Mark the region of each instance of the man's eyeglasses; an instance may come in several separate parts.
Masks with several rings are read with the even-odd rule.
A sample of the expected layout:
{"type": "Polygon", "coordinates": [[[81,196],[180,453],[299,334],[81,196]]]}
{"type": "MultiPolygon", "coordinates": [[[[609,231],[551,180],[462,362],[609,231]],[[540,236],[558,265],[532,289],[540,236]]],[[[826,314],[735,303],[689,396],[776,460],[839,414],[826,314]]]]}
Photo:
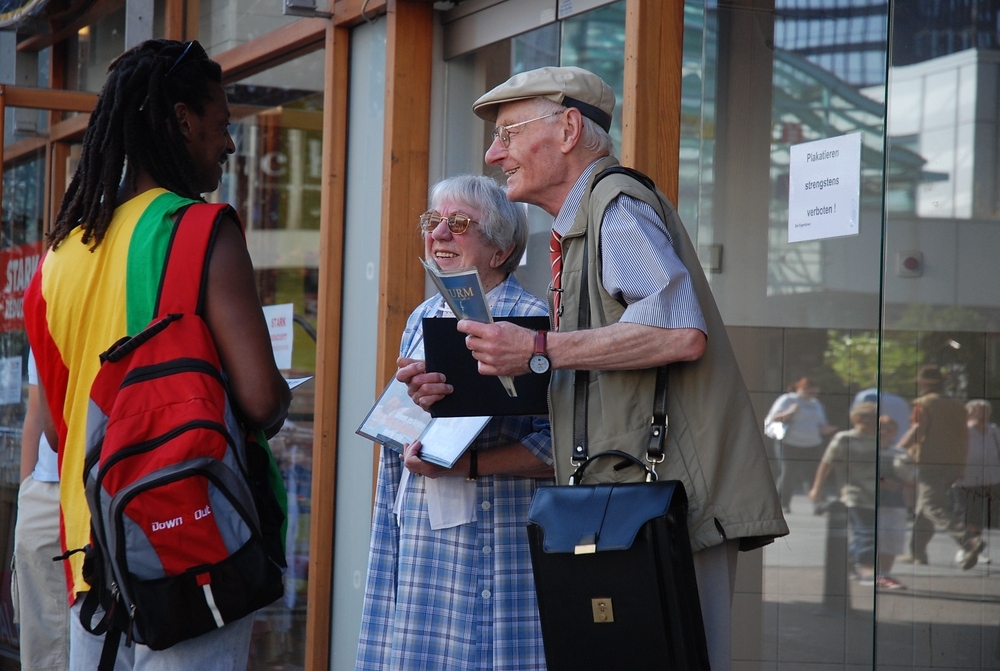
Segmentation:
{"type": "Polygon", "coordinates": [[[446,221],[449,231],[454,235],[460,235],[465,234],[471,224],[480,224],[464,213],[458,212],[452,214],[447,217],[443,217],[440,213],[434,210],[429,210],[422,214],[419,219],[421,231],[424,233],[428,233],[434,230],[442,221],[446,221]]]}
{"type": "Polygon", "coordinates": [[[498,125],[493,132],[493,137],[494,141],[499,139],[504,148],[509,147],[510,143],[510,130],[527,124],[539,120],[560,114],[567,110],[564,109],[556,112],[509,125],[498,125]]]}
{"type": "Polygon", "coordinates": [[[208,60],[208,55],[198,41],[194,40],[186,43],[184,49],[164,75],[164,79],[168,77],[176,71],[188,63],[196,61],[208,60]]]}

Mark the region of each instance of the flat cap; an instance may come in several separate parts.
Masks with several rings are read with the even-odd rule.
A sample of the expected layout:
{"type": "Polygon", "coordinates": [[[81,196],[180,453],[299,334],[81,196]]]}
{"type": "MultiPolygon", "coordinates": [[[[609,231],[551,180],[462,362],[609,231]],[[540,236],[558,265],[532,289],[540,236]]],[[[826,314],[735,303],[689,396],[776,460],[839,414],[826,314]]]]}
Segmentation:
{"type": "Polygon", "coordinates": [[[600,77],[589,71],[576,67],[555,67],[549,66],[517,74],[479,98],[473,105],[474,114],[487,121],[495,122],[500,104],[537,97],[542,97],[567,107],[577,108],[583,116],[591,119],[606,131],[610,129],[612,115],[616,101],[614,92],[600,77]]]}

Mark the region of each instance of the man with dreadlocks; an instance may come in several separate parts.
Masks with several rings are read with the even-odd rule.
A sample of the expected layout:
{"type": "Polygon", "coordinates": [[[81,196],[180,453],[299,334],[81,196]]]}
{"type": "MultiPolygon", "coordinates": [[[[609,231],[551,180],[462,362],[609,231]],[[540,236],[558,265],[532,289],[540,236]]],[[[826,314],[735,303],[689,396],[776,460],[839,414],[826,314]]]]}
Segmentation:
{"type": "MultiPolygon", "coordinates": [[[[121,337],[139,332],[150,320],[166,251],[178,210],[218,188],[226,158],[236,150],[228,131],[229,108],[221,82],[221,69],[196,42],[149,40],[124,53],[112,63],[85,134],[80,163],[46,243],[48,249],[25,297],[29,339],[37,359],[41,389],[47,393],[46,435],[59,452],[62,549],[80,548],[88,543],[90,516],[84,493],[83,470],[87,407],[90,389],[99,368],[99,354],[121,337]]],[[[271,436],[284,421],[291,395],[275,364],[267,328],[256,291],[252,266],[238,221],[228,217],[220,226],[210,254],[203,315],[217,347],[232,397],[248,429],[262,429],[271,436]]],[[[253,615],[214,631],[158,652],[141,645],[120,646],[117,668],[152,669],[246,669],[253,615]]],[[[85,631],[79,621],[80,595],[90,589],[82,576],[82,553],[76,553],[67,562],[68,595],[74,611],[70,633],[71,669],[95,669],[103,640],[85,631]]]]}

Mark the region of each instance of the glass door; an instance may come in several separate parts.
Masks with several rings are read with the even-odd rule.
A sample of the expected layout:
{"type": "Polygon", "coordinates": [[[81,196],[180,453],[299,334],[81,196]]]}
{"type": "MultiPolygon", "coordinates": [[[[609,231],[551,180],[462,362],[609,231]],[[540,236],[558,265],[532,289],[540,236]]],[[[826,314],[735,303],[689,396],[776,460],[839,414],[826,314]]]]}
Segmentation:
{"type": "Polygon", "coordinates": [[[952,3],[926,2],[895,11],[888,71],[886,145],[890,176],[909,170],[912,180],[893,179],[887,184],[884,253],[884,295],[879,372],[882,399],[910,408],[912,423],[901,425],[896,440],[906,445],[914,463],[907,476],[903,513],[890,510],[891,496],[884,495],[879,514],[908,516],[902,560],[897,557],[896,576],[910,588],[882,594],[876,608],[877,666],[885,668],[922,668],[934,666],[969,669],[996,668],[1000,646],[1000,589],[997,565],[1000,517],[1000,437],[996,425],[1000,404],[1000,274],[996,260],[1000,249],[1000,198],[997,83],[1000,72],[999,4],[961,0],[952,3]]]}
{"type": "MultiPolygon", "coordinates": [[[[226,90],[233,117],[231,130],[237,153],[229,159],[220,189],[210,197],[233,205],[241,217],[254,266],[258,291],[271,329],[276,358],[286,379],[308,377],[315,374],[317,300],[318,286],[323,97],[323,54],[320,50],[230,85],[226,90]]],[[[269,671],[302,669],[304,663],[309,558],[313,435],[314,381],[310,380],[295,389],[287,422],[270,443],[288,491],[287,568],[284,597],[256,614],[249,668],[269,671]]]]}
{"type": "MultiPolygon", "coordinates": [[[[75,169],[86,116],[74,116],[94,103],[91,96],[50,94],[39,90],[6,88],[3,102],[17,102],[0,110],[0,119],[5,119],[2,152],[2,190],[0,212],[0,540],[0,559],[3,569],[0,579],[0,657],[17,660],[20,648],[18,630],[14,623],[10,589],[10,572],[22,457],[22,430],[27,402],[27,365],[28,347],[23,314],[23,294],[43,254],[43,238],[54,212],[60,205],[63,191],[75,169]],[[52,109],[70,113],[64,117],[52,109]]],[[[28,463],[34,463],[34,454],[25,454],[28,463]]],[[[37,444],[23,448],[36,451],[37,444]]]]}

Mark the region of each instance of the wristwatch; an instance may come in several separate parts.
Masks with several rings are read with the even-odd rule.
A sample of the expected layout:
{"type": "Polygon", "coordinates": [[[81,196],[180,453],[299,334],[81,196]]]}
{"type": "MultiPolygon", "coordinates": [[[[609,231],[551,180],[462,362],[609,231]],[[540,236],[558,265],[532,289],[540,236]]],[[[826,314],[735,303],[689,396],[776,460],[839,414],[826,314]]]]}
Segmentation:
{"type": "Polygon", "coordinates": [[[547,356],[546,351],[546,339],[547,331],[543,330],[538,330],[535,336],[535,350],[532,356],[529,360],[529,367],[531,371],[537,374],[543,374],[549,371],[550,367],[550,361],[547,356]]]}

